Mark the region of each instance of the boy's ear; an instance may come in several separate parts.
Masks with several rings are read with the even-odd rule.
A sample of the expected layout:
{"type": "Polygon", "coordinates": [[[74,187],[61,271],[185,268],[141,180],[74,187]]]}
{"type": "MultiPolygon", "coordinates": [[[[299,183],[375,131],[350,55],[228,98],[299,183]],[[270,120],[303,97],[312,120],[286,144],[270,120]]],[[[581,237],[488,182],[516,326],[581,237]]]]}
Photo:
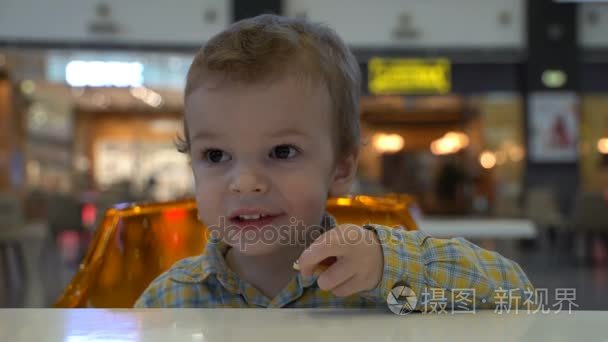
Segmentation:
{"type": "Polygon", "coordinates": [[[333,175],[329,189],[329,196],[332,197],[347,195],[350,191],[356,176],[357,170],[359,154],[357,150],[348,154],[335,163],[333,175]]]}

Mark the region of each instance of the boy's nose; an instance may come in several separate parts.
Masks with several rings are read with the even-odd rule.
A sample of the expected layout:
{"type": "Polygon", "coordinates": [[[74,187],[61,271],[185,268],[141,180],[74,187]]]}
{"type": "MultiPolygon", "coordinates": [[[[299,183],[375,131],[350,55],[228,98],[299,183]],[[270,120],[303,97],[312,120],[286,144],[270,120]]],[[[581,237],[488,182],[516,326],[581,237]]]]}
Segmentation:
{"type": "Polygon", "coordinates": [[[246,193],[250,192],[259,193],[263,193],[267,192],[268,188],[268,184],[262,179],[249,172],[245,173],[240,173],[231,183],[229,187],[230,191],[236,193],[246,193]]]}

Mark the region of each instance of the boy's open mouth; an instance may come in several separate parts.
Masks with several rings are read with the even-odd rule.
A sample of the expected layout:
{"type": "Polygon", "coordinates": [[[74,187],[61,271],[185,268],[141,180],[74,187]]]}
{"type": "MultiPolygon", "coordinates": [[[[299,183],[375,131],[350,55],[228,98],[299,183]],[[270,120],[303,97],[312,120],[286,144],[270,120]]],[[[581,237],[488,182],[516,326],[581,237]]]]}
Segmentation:
{"type": "Polygon", "coordinates": [[[279,217],[283,215],[283,213],[273,213],[266,211],[258,211],[250,209],[245,210],[238,210],[229,216],[229,220],[232,225],[236,226],[241,229],[258,229],[270,225],[279,217]]]}

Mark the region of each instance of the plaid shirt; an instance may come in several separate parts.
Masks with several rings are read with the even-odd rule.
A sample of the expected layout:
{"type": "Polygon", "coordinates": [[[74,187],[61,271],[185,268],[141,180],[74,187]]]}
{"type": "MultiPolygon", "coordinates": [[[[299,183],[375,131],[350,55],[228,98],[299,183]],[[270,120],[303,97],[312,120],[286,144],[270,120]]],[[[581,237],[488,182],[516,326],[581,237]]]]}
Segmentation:
{"type": "MultiPolygon", "coordinates": [[[[420,231],[410,231],[371,224],[364,227],[375,231],[382,245],[384,264],[382,279],[375,289],[346,297],[338,297],[329,292],[321,290],[316,283],[317,276],[303,277],[299,272],[275,298],[268,298],[257,289],[240,278],[227,266],[224,256],[229,247],[222,242],[209,240],[202,255],[181,260],[152,282],[137,301],[135,307],[183,308],[187,307],[204,308],[222,307],[251,308],[261,307],[266,308],[363,308],[386,307],[388,294],[399,283],[411,288],[418,297],[416,310],[429,311],[430,294],[437,294],[437,289],[441,289],[443,306],[454,302],[453,294],[462,289],[466,289],[473,293],[474,302],[468,307],[479,308],[494,308],[505,300],[497,296],[498,291],[521,291],[533,289],[527,277],[518,264],[494,252],[482,249],[462,238],[448,239],[436,239],[420,231]]],[[[335,226],[335,220],[327,213],[323,221],[327,230],[335,226]]]]}

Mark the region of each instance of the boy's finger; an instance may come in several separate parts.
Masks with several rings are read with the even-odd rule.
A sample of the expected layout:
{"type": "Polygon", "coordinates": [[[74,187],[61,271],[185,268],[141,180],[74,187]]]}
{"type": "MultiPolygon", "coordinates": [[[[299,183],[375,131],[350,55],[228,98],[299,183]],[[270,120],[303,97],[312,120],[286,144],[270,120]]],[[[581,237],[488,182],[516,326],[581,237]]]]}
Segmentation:
{"type": "Polygon", "coordinates": [[[357,286],[358,280],[357,276],[354,276],[350,278],[350,279],[331,290],[331,291],[335,296],[340,297],[347,297],[359,292],[358,285],[357,286]]]}
{"type": "Polygon", "coordinates": [[[327,232],[309,246],[302,254],[298,260],[300,270],[303,276],[311,276],[314,272],[316,267],[323,261],[328,258],[341,256],[342,251],[339,245],[331,242],[331,236],[323,237],[327,234],[331,234],[333,232],[327,232]]]}
{"type": "Polygon", "coordinates": [[[330,291],[346,282],[350,279],[356,274],[356,270],[352,269],[352,266],[348,265],[344,258],[340,258],[325,271],[321,274],[317,280],[317,283],[321,289],[326,291],[330,291]]]}

